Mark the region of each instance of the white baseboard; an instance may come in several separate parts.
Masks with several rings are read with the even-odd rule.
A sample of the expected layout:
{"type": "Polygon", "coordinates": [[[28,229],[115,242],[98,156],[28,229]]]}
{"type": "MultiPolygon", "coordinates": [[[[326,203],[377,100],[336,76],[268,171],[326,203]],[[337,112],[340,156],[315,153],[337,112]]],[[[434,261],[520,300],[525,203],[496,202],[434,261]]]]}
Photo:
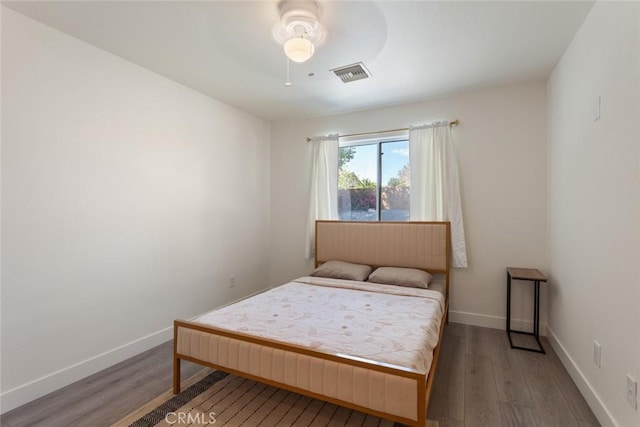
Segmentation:
{"type": "Polygon", "coordinates": [[[49,374],[9,390],[0,393],[0,413],[5,413],[22,405],[107,368],[172,339],[173,335],[173,326],[164,329],[85,360],[49,374]]]}
{"type": "MultiPolygon", "coordinates": [[[[449,310],[449,321],[468,325],[484,327],[488,328],[506,330],[506,317],[492,316],[473,313],[454,311],[449,310]]],[[[511,322],[511,328],[516,330],[533,331],[533,320],[513,319],[512,317],[511,322]]],[[[540,323],[539,335],[543,336],[547,335],[547,323],[540,323]]]]}
{"type": "Polygon", "coordinates": [[[598,420],[603,427],[619,427],[612,415],[602,401],[592,386],[554,333],[552,329],[548,327],[548,339],[555,352],[568,372],[598,420]]]}
{"type": "MultiPolygon", "coordinates": [[[[159,331],[77,363],[1,393],[0,398],[0,414],[4,413],[91,375],[168,341],[173,338],[173,325],[159,331]]],[[[226,305],[259,293],[264,292],[264,288],[247,296],[231,302],[226,305]]],[[[191,320],[200,317],[203,313],[190,319],[191,320]]]]}

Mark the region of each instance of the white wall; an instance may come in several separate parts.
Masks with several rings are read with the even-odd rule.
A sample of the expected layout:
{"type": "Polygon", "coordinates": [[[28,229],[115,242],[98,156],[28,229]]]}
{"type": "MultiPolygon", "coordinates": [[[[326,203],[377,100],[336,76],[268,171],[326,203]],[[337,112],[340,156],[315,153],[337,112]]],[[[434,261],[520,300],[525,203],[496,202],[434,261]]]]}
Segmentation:
{"type": "MultiPolygon", "coordinates": [[[[461,175],[463,211],[468,245],[469,269],[454,271],[452,275],[451,302],[452,320],[504,329],[506,310],[506,266],[538,267],[546,272],[547,184],[547,101],[545,83],[482,90],[445,98],[322,118],[275,122],[272,128],[271,203],[272,233],[271,262],[271,283],[276,284],[310,272],[313,264],[304,259],[305,226],[308,198],[308,145],[305,141],[306,137],[336,132],[344,134],[392,129],[443,119],[460,119],[461,123],[453,132],[461,175]]],[[[513,302],[513,319],[532,320],[532,286],[515,286],[513,302]]],[[[542,323],[546,322],[546,306],[542,303],[542,323]]]]}
{"type": "Polygon", "coordinates": [[[551,284],[550,302],[550,327],[554,344],[603,425],[640,426],[640,412],[633,410],[625,398],[625,376],[628,372],[640,381],[640,249],[640,212],[639,125],[640,119],[639,98],[640,6],[635,2],[597,2],[549,80],[549,132],[550,136],[549,239],[551,284]],[[597,368],[592,361],[592,348],[594,339],[602,345],[602,368],[597,368]],[[596,122],[593,116],[594,102],[601,96],[601,118],[596,122]]]}
{"type": "Polygon", "coordinates": [[[270,124],[4,8],[2,12],[2,393],[4,411],[171,338],[170,328],[174,319],[191,317],[265,286],[264,279],[268,273],[270,124]],[[236,288],[228,288],[228,275],[236,274],[236,288]]]}

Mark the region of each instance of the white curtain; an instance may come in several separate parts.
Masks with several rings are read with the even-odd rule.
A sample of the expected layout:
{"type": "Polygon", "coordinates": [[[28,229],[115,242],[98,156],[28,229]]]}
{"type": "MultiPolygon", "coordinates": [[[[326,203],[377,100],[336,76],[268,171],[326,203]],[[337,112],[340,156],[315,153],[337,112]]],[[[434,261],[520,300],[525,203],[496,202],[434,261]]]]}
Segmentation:
{"type": "Polygon", "coordinates": [[[417,221],[450,221],[451,225],[452,255],[451,267],[468,267],[467,259],[457,163],[449,122],[437,122],[429,125],[410,128],[409,136],[410,154],[410,219],[417,221]]]}
{"type": "Polygon", "coordinates": [[[327,136],[312,138],[310,142],[311,147],[310,158],[310,201],[307,226],[306,247],[306,258],[312,258],[315,254],[315,223],[316,219],[334,220],[339,219],[337,206],[338,198],[338,162],[339,138],[336,134],[327,136]]]}

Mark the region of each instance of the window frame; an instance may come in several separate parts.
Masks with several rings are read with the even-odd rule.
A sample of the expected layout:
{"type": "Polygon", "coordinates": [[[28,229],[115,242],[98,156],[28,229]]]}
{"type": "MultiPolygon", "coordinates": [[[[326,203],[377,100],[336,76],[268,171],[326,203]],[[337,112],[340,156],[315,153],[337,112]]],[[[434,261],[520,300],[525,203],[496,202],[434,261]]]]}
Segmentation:
{"type": "Polygon", "coordinates": [[[382,144],[393,142],[405,142],[409,145],[409,130],[400,130],[398,131],[385,132],[362,135],[340,136],[338,142],[338,151],[342,148],[370,145],[376,144],[377,166],[376,199],[376,221],[361,221],[364,222],[387,222],[393,220],[382,220],[381,202],[382,196],[382,144]]]}

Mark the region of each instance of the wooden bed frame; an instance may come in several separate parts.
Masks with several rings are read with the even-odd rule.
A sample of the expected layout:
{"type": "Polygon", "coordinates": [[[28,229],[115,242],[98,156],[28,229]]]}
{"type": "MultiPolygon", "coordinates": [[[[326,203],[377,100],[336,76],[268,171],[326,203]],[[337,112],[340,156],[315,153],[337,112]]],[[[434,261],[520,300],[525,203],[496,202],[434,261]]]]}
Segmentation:
{"type": "Polygon", "coordinates": [[[174,367],[173,393],[180,393],[180,361],[185,360],[312,397],[412,426],[424,427],[439,355],[444,326],[448,319],[449,296],[450,234],[450,222],[372,222],[316,221],[316,266],[332,259],[376,266],[391,266],[423,269],[431,273],[445,275],[445,308],[439,332],[439,344],[434,350],[432,365],[427,373],[389,364],[342,354],[324,352],[240,333],[224,330],[194,322],[175,320],[174,325],[174,367]],[[325,391],[294,377],[301,366],[305,366],[311,378],[314,368],[325,377],[333,375],[337,378],[346,376],[362,382],[361,388],[382,383],[401,383],[417,401],[411,403],[412,413],[400,415],[365,402],[357,396],[346,399],[325,391]],[[273,374],[275,365],[285,370],[286,374],[273,374]],[[239,358],[241,349],[247,355],[239,358]]]}

